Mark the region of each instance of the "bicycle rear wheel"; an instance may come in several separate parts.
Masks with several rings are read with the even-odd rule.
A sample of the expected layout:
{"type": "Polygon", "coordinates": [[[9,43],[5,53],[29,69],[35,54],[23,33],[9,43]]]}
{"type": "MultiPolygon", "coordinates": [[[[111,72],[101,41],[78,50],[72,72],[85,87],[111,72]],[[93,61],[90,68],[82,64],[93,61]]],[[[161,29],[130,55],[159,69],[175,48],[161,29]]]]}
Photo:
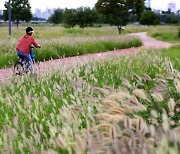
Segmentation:
{"type": "Polygon", "coordinates": [[[14,66],[14,73],[17,75],[22,75],[24,71],[23,64],[21,62],[17,62],[14,66]]]}

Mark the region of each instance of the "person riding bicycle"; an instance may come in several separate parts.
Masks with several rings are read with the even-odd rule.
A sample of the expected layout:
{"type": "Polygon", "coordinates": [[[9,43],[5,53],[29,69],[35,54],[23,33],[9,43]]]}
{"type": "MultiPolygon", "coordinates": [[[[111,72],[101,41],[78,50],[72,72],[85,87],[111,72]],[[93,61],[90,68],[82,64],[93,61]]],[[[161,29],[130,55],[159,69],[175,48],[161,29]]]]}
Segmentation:
{"type": "Polygon", "coordinates": [[[31,48],[30,50],[31,46],[32,45],[33,45],[37,48],[40,48],[41,46],[37,44],[37,43],[33,37],[32,36],[33,32],[34,32],[32,28],[31,27],[27,27],[26,30],[26,34],[21,37],[16,47],[16,52],[19,57],[20,57],[22,63],[23,59],[25,59],[28,63],[28,69],[31,70],[32,70],[32,59],[30,54],[31,48]]]}

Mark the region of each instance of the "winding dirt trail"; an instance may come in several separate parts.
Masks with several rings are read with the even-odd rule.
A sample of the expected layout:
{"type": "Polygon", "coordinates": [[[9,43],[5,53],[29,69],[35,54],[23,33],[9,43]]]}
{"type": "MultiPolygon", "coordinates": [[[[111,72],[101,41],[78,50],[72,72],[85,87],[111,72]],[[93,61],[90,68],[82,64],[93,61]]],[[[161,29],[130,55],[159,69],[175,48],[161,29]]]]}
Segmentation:
{"type": "Polygon", "coordinates": [[[140,33],[134,33],[129,35],[131,35],[139,37],[142,41],[143,43],[143,47],[146,49],[153,48],[155,49],[168,48],[172,46],[172,44],[170,43],[165,42],[157,40],[151,37],[147,36],[147,33],[146,32],[142,32],[140,33]]]}
{"type": "MultiPolygon", "coordinates": [[[[142,33],[138,33],[128,34],[131,35],[136,36],[140,38],[143,43],[143,46],[141,47],[125,49],[113,51],[110,51],[101,53],[87,54],[85,55],[72,57],[60,59],[47,61],[40,64],[40,72],[42,72],[46,71],[51,68],[55,68],[61,66],[73,66],[73,65],[83,61],[95,59],[99,59],[106,58],[119,55],[122,54],[133,53],[137,52],[141,49],[143,48],[146,49],[154,48],[155,49],[168,48],[172,46],[172,45],[173,44],[160,41],[157,40],[148,36],[147,36],[146,32],[140,32],[142,33]]],[[[6,69],[0,69],[0,80],[9,79],[13,76],[13,70],[12,68],[8,68],[6,69]]]]}

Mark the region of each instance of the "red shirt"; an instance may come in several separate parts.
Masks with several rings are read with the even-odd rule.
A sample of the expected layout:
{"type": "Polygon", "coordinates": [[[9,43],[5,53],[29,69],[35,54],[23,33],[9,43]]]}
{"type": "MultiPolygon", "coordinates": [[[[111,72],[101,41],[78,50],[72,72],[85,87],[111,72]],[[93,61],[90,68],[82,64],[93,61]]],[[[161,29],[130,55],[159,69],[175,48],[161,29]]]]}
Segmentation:
{"type": "Polygon", "coordinates": [[[17,50],[21,52],[23,52],[27,54],[30,54],[30,48],[32,44],[36,47],[38,47],[38,45],[33,37],[29,35],[26,35],[22,36],[20,40],[19,41],[19,42],[16,47],[17,50]]]}

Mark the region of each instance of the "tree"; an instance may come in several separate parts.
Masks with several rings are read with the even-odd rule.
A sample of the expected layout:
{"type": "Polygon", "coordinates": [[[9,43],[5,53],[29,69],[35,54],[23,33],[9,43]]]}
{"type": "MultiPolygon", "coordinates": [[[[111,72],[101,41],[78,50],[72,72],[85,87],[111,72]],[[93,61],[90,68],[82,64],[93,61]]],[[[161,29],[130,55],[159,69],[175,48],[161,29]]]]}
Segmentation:
{"type": "Polygon", "coordinates": [[[128,8],[128,12],[132,14],[137,15],[138,18],[140,18],[142,13],[144,10],[145,9],[147,8],[144,6],[144,1],[146,0],[126,0],[126,7],[128,8]]]}
{"type": "Polygon", "coordinates": [[[160,24],[160,16],[154,12],[149,10],[147,11],[144,12],[144,14],[143,12],[140,20],[140,24],[144,25],[148,25],[148,26],[152,25],[156,25],[160,24]]]}
{"type": "Polygon", "coordinates": [[[0,20],[3,20],[4,19],[3,15],[0,15],[0,20]]]}
{"type": "MultiPolygon", "coordinates": [[[[12,0],[11,2],[12,18],[13,21],[16,21],[17,25],[17,29],[18,27],[20,19],[21,20],[25,21],[29,21],[32,17],[31,9],[30,5],[29,0],[12,0]]],[[[7,19],[8,21],[8,1],[6,1],[4,5],[6,9],[5,9],[3,13],[5,22],[7,19]]]]}
{"type": "Polygon", "coordinates": [[[172,13],[170,14],[165,15],[165,23],[173,24],[177,24],[178,22],[178,18],[177,17],[179,16],[177,16],[172,13]]]}
{"type": "Polygon", "coordinates": [[[63,15],[63,22],[65,25],[65,27],[69,28],[74,27],[77,23],[77,10],[75,9],[68,9],[66,8],[63,15]]]}
{"type": "Polygon", "coordinates": [[[58,10],[55,10],[53,14],[49,17],[48,21],[54,23],[54,24],[58,24],[62,22],[62,18],[63,16],[64,10],[60,9],[56,9],[58,10]]]}
{"type": "Polygon", "coordinates": [[[144,6],[144,0],[98,0],[96,4],[95,3],[95,7],[99,13],[101,13],[107,16],[108,19],[111,24],[117,26],[119,33],[120,34],[121,34],[122,26],[127,24],[128,20],[128,16],[131,14],[135,14],[136,15],[140,18],[141,14],[143,11],[145,7],[144,6]]]}
{"type": "Polygon", "coordinates": [[[92,26],[95,21],[97,20],[98,16],[94,9],[91,10],[89,7],[81,7],[77,9],[77,23],[81,29],[82,28],[89,26],[92,26]]]}

